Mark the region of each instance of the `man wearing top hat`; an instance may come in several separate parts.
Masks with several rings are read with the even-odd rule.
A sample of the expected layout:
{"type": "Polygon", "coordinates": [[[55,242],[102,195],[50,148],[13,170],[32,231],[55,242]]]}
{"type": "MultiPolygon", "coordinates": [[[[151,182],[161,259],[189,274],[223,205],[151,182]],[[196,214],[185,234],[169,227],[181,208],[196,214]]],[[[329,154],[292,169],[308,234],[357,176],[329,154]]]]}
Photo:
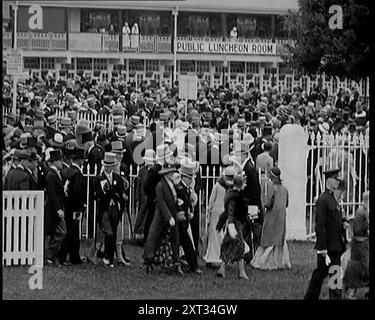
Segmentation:
{"type": "Polygon", "coordinates": [[[79,229],[79,220],[85,210],[86,188],[86,184],[81,169],[82,164],[84,157],[84,149],[80,148],[76,148],[72,150],[69,150],[72,161],[71,164],[66,173],[66,177],[67,181],[66,186],[65,217],[67,231],[67,235],[64,241],[63,241],[59,256],[60,263],[65,265],[67,256],[69,253],[69,262],[72,264],[78,264],[82,263],[79,253],[80,248],[79,229]]]}
{"type": "Polygon", "coordinates": [[[59,126],[61,134],[63,135],[63,141],[65,142],[69,140],[75,139],[75,136],[73,132],[72,120],[69,118],[62,118],[59,126]]]}
{"type": "Polygon", "coordinates": [[[144,163],[139,170],[136,182],[135,203],[136,203],[137,213],[134,229],[135,238],[144,241],[145,237],[144,236],[144,232],[145,222],[147,215],[147,202],[148,204],[147,196],[144,190],[145,185],[149,171],[155,163],[155,153],[153,149],[146,149],[143,158],[144,163]]]}
{"type": "Polygon", "coordinates": [[[120,175],[114,172],[116,165],[117,165],[116,154],[108,152],[106,152],[103,159],[102,164],[104,168],[103,172],[98,175],[95,181],[94,192],[95,192],[94,196],[98,203],[98,226],[104,234],[104,254],[103,263],[107,266],[114,267],[114,255],[116,251],[116,237],[118,225],[125,207],[124,182],[120,175]]]}
{"type": "Polygon", "coordinates": [[[49,159],[50,167],[46,176],[46,190],[45,195],[46,199],[45,204],[45,219],[44,217],[45,224],[46,244],[45,257],[48,263],[55,264],[55,265],[59,264],[58,256],[62,242],[66,234],[64,198],[65,198],[63,180],[60,172],[62,168],[62,151],[59,149],[52,149],[49,153],[49,159]]]}
{"type": "Polygon", "coordinates": [[[197,249],[194,245],[192,238],[189,236],[188,229],[190,224],[190,220],[194,217],[194,207],[197,202],[197,196],[194,190],[194,179],[197,167],[197,163],[190,160],[190,157],[181,159],[179,172],[181,176],[181,182],[176,186],[177,198],[182,201],[179,207],[182,211],[177,213],[177,222],[179,230],[179,240],[184,252],[186,260],[190,268],[190,271],[200,274],[203,272],[198,268],[197,249]]]}
{"type": "MultiPolygon", "coordinates": [[[[315,248],[317,251],[317,267],[313,273],[306,293],[304,299],[313,300],[319,299],[322,284],[327,275],[331,278],[331,276],[336,274],[330,268],[334,266],[341,268],[341,255],[345,252],[346,248],[345,239],[342,230],[348,226],[343,218],[337,201],[334,193],[339,186],[342,180],[337,177],[341,169],[333,169],[324,172],[326,179],[326,187],[324,192],[318,198],[316,204],[316,223],[315,227],[316,237],[316,243],[315,248]]],[[[329,287],[329,294],[330,299],[341,299],[341,288],[337,288],[329,287]]],[[[329,286],[333,284],[329,281],[329,286]]],[[[333,282],[337,284],[334,280],[333,282]]]]}
{"type": "MultiPolygon", "coordinates": [[[[116,154],[117,165],[115,166],[114,171],[117,174],[123,179],[123,184],[124,188],[123,191],[126,203],[128,201],[129,191],[129,177],[127,173],[127,166],[123,161],[124,151],[123,140],[111,141],[111,152],[116,154]]],[[[130,260],[126,256],[122,246],[123,240],[122,235],[122,231],[119,226],[117,229],[116,241],[117,239],[116,245],[116,249],[117,259],[118,263],[128,266],[130,265],[130,260]]],[[[128,215],[129,221],[131,221],[128,210],[124,205],[124,211],[125,209],[128,215]]]]}

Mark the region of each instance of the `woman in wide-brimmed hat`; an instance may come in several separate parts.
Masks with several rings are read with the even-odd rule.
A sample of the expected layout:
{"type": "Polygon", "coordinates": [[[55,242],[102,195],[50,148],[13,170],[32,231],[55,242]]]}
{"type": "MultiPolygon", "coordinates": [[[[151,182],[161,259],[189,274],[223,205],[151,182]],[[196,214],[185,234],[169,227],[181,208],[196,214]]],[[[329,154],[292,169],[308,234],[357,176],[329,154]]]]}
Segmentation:
{"type": "Polygon", "coordinates": [[[266,211],[264,219],[261,237],[260,244],[251,263],[251,265],[255,268],[267,270],[284,269],[290,269],[291,267],[288,248],[286,241],[286,209],[288,205],[288,191],[286,187],[282,185],[281,177],[281,170],[277,167],[273,167],[269,172],[270,182],[267,187],[268,192],[266,197],[265,204],[266,211]]]}
{"type": "Polygon", "coordinates": [[[153,271],[153,265],[161,265],[168,268],[173,267],[178,273],[183,274],[179,261],[179,243],[178,228],[176,221],[178,205],[177,198],[177,193],[175,187],[181,181],[176,179],[177,168],[173,164],[165,163],[159,173],[162,177],[156,188],[156,203],[155,210],[149,233],[146,240],[143,258],[147,273],[153,271]]]}

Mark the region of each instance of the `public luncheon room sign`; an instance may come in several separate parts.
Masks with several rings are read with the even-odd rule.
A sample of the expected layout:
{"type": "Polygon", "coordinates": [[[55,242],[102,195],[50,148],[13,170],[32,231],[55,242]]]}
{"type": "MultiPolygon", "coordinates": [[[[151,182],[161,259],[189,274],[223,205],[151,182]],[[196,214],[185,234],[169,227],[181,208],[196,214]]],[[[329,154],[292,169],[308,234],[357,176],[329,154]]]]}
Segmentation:
{"type": "Polygon", "coordinates": [[[257,55],[276,55],[276,44],[272,43],[252,43],[242,42],[220,41],[208,41],[186,40],[177,40],[177,52],[184,53],[203,53],[226,54],[240,54],[244,55],[248,54],[257,55]]]}

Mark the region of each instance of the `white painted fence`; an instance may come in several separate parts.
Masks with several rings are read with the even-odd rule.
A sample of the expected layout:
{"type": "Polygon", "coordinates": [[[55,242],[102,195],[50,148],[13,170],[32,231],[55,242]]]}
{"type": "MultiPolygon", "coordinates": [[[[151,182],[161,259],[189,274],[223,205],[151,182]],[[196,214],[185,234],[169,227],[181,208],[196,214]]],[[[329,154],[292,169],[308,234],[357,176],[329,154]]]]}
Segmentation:
{"type": "Polygon", "coordinates": [[[325,180],[324,171],[335,168],[340,168],[341,170],[339,177],[345,181],[346,186],[346,190],[340,203],[340,205],[346,217],[354,217],[356,210],[362,201],[362,193],[368,189],[369,185],[369,164],[368,160],[369,140],[369,135],[357,134],[350,135],[319,135],[311,134],[310,137],[311,144],[307,147],[307,164],[308,168],[307,181],[306,208],[306,228],[307,238],[314,238],[315,234],[314,230],[315,226],[315,204],[317,197],[325,190],[325,180]]]}
{"type": "Polygon", "coordinates": [[[44,191],[3,191],[3,227],[2,231],[3,243],[3,265],[9,266],[12,265],[36,265],[43,268],[44,232],[44,191]]]}

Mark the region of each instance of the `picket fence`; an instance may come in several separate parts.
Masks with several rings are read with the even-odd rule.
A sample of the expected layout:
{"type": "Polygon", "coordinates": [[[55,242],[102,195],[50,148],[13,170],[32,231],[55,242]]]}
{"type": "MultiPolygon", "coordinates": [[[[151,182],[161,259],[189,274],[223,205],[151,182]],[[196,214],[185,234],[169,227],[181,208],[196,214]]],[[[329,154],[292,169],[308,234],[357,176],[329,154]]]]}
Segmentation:
{"type": "Polygon", "coordinates": [[[351,218],[355,215],[356,210],[362,201],[362,195],[364,191],[368,190],[369,184],[369,134],[335,134],[325,135],[310,133],[310,142],[307,148],[307,170],[306,221],[307,239],[314,239],[315,235],[315,202],[319,195],[324,191],[325,185],[325,178],[324,171],[335,168],[340,168],[339,177],[345,181],[346,189],[339,204],[346,217],[351,218]]]}
{"type": "Polygon", "coordinates": [[[3,265],[9,266],[12,265],[36,265],[43,269],[44,231],[44,191],[3,191],[3,226],[2,230],[3,244],[3,265]]]}

